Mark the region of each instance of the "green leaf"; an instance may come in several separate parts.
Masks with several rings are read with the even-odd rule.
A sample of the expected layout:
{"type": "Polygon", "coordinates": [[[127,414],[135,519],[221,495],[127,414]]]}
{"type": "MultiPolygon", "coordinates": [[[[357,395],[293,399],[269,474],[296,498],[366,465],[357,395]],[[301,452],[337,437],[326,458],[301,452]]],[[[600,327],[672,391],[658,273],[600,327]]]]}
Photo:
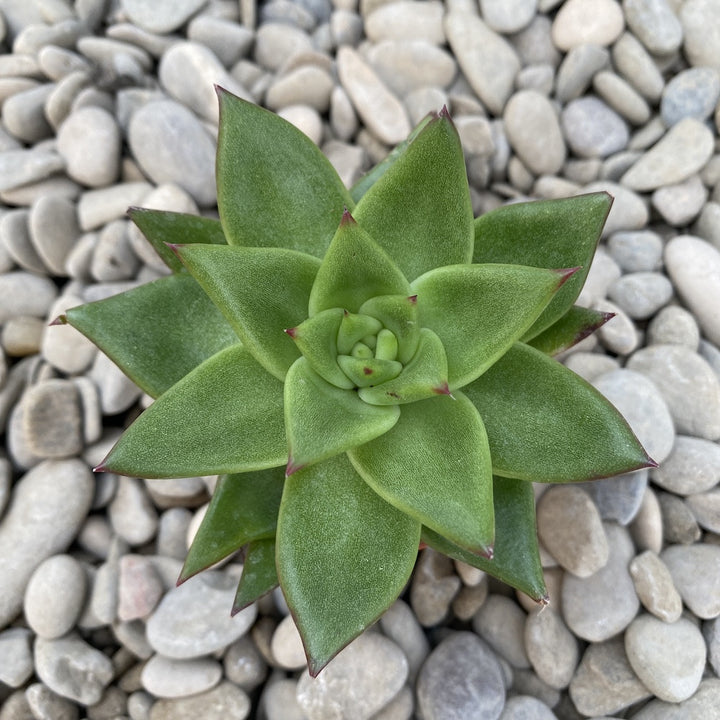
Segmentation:
{"type": "Polygon", "coordinates": [[[385,382],[398,376],[402,370],[401,363],[391,360],[378,359],[371,357],[366,358],[343,355],[339,355],[337,359],[339,365],[347,377],[351,379],[356,387],[364,387],[385,382]]]}
{"type": "Polygon", "coordinates": [[[244,345],[267,371],[282,380],[291,364],[300,356],[299,350],[284,331],[295,326],[306,318],[310,291],[320,264],[317,258],[303,253],[277,248],[199,245],[175,247],[182,262],[225,316],[242,340],[244,345]]]}
{"type": "Polygon", "coordinates": [[[191,545],[178,581],[182,582],[235,552],[251,541],[267,538],[274,538],[278,514],[284,483],[284,475],[281,469],[274,468],[264,471],[224,475],[218,481],[210,503],[191,545]]]}
{"type": "Polygon", "coordinates": [[[522,340],[527,340],[537,335],[564,315],[576,300],[585,281],[604,224],[612,203],[611,195],[602,192],[561,199],[544,200],[507,205],[485,214],[475,220],[475,243],[473,263],[507,263],[548,268],[582,268],[568,280],[522,340]]]}
{"type": "Polygon", "coordinates": [[[344,454],[297,472],[286,480],[278,521],[276,557],[280,584],[303,641],[308,658],[310,675],[315,676],[345,646],[372,624],[398,597],[410,576],[417,555],[420,525],[376,495],[353,468],[344,454]]]}
{"type": "Polygon", "coordinates": [[[379,406],[410,403],[443,394],[449,394],[447,379],[447,360],[442,343],[436,334],[431,330],[424,328],[420,332],[420,341],[415,355],[396,378],[372,387],[359,388],[358,395],[364,402],[379,406]]]}
{"type": "Polygon", "coordinates": [[[283,465],[288,460],[283,418],[283,384],[261,367],[242,345],[235,345],[220,352],[207,360],[164,393],[126,430],[102,464],[101,469],[132,476],[150,478],[172,478],[252,471],[283,465]]]}
{"type": "Polygon", "coordinates": [[[402,154],[367,191],[358,203],[354,215],[361,226],[384,248],[410,280],[436,267],[470,262],[473,248],[473,216],[462,148],[457,132],[445,110],[427,124],[402,154]]]}
{"type": "Polygon", "coordinates": [[[377,407],[363,402],[354,390],[344,390],[331,385],[314,372],[305,358],[299,358],[288,371],[285,383],[285,419],[289,452],[287,475],[294,473],[304,466],[333,456],[372,439],[386,432],[394,426],[401,412],[397,406],[377,407]]]}
{"type": "Polygon", "coordinates": [[[315,144],[301,131],[275,114],[219,89],[220,117],[217,158],[218,205],[223,228],[230,245],[284,247],[323,258],[345,207],[353,208],[352,199],[331,164],[315,144]]]}
{"type": "Polygon", "coordinates": [[[464,387],[464,391],[480,411],[488,434],[494,474],[539,482],[575,482],[612,476],[654,465],[622,416],[603,396],[584,380],[540,351],[521,343],[517,343],[485,373],[472,383],[464,387]]]}
{"type": "Polygon", "coordinates": [[[417,293],[417,302],[420,324],[433,330],[440,338],[446,351],[448,363],[448,381],[451,389],[462,387],[486,371],[532,324],[564,282],[573,271],[544,269],[506,264],[486,264],[482,265],[458,265],[435,269],[412,282],[412,291],[417,293]]]}
{"type": "Polygon", "coordinates": [[[66,314],[67,322],[86,336],[117,364],[123,372],[143,390],[153,397],[160,395],[208,358],[223,349],[238,342],[238,337],[222,315],[195,280],[185,273],[162,278],[109,298],[69,309],[66,314]]]}
{"type": "Polygon", "coordinates": [[[293,340],[314,371],[330,384],[340,388],[351,389],[355,386],[339,367],[337,360],[338,350],[337,346],[338,334],[346,314],[341,308],[333,308],[323,311],[306,320],[296,327],[289,328],[286,332],[293,340]]]}
{"type": "Polygon", "coordinates": [[[382,325],[393,333],[398,343],[398,361],[404,364],[410,361],[417,349],[420,336],[420,325],[418,319],[416,296],[385,295],[372,298],[364,303],[359,310],[362,315],[369,315],[378,319],[382,325]]]}
{"type": "Polygon", "coordinates": [[[409,145],[426,125],[436,117],[435,113],[430,113],[422,120],[411,133],[408,138],[400,143],[379,163],[357,181],[350,190],[351,197],[356,204],[367,191],[405,153],[409,145]]]}
{"type": "Polygon", "coordinates": [[[547,602],[546,589],[540,560],[536,528],[534,494],[531,484],[520,480],[494,477],[493,486],[495,525],[495,542],[493,559],[488,559],[466,551],[428,528],[423,528],[422,539],[428,546],[454,559],[459,560],[482,570],[525,593],[538,602],[547,602]]]}
{"type": "Polygon", "coordinates": [[[381,247],[357,224],[350,214],[346,211],[318,272],[310,295],[309,316],[326,309],[338,307],[356,313],[361,305],[370,298],[378,295],[399,294],[409,295],[409,286],[403,274],[381,247]]]}
{"type": "Polygon", "coordinates": [[[274,538],[258,540],[249,543],[246,553],[243,569],[231,612],[233,616],[278,586],[278,581],[275,558],[276,550],[276,544],[274,538]]]}
{"type": "Polygon", "coordinates": [[[174,253],[168,246],[174,244],[199,243],[225,245],[226,241],[220,221],[216,219],[168,211],[163,211],[136,207],[132,207],[127,211],[131,219],[143,233],[154,249],[169,268],[175,272],[183,271],[183,267],[174,253]]]}
{"type": "Polygon", "coordinates": [[[488,554],[493,544],[494,530],[490,452],[484,427],[478,411],[466,397],[458,392],[454,398],[443,396],[404,405],[398,422],[389,432],[348,452],[348,456],[363,479],[385,500],[417,520],[471,552],[488,554]]]}
{"type": "Polygon", "coordinates": [[[545,330],[526,343],[549,355],[556,355],[568,349],[590,335],[614,316],[614,313],[594,310],[577,306],[572,306],[567,313],[545,330]]]}
{"type": "Polygon", "coordinates": [[[377,319],[368,315],[351,313],[344,311],[339,328],[337,338],[337,351],[342,354],[349,354],[357,342],[361,341],[364,337],[377,334],[382,328],[382,323],[377,319]]]}

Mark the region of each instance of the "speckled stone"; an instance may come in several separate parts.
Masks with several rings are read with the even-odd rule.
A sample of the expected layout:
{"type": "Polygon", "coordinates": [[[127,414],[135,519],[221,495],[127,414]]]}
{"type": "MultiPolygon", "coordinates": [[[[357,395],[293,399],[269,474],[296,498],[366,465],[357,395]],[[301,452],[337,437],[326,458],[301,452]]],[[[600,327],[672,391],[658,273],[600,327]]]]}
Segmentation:
{"type": "Polygon", "coordinates": [[[562,690],[570,683],[579,660],[579,647],[577,641],[566,625],[560,614],[550,606],[528,614],[524,630],[524,636],[526,651],[531,664],[538,676],[551,687],[562,690]]]}
{"type": "Polygon", "coordinates": [[[667,490],[679,495],[689,495],[706,491],[716,486],[720,481],[720,448],[717,443],[702,439],[684,435],[678,435],[671,453],[661,466],[652,470],[653,481],[658,485],[667,490]]]}
{"type": "Polygon", "coordinates": [[[702,543],[687,546],[673,545],[662,552],[661,558],[669,569],[675,585],[687,607],[699,618],[710,619],[720,615],[720,546],[702,543]]]}
{"type": "Polygon", "coordinates": [[[673,583],[669,570],[656,553],[648,550],[636,556],[628,566],[639,598],[646,609],[661,620],[672,623],[678,620],[682,611],[682,600],[673,583]]]}

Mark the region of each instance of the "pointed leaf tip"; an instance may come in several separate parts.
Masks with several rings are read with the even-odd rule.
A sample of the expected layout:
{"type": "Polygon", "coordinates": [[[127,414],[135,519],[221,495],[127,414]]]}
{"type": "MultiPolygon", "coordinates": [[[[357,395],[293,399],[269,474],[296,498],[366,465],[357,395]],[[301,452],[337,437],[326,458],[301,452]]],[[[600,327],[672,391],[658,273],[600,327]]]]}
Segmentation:
{"type": "Polygon", "coordinates": [[[291,454],[286,467],[285,477],[288,477],[304,468],[306,465],[306,463],[296,463],[291,454]]]}
{"type": "Polygon", "coordinates": [[[66,314],[61,314],[48,324],[48,326],[53,326],[66,325],[68,322],[66,314]]]}
{"type": "Polygon", "coordinates": [[[449,386],[447,381],[440,385],[431,389],[435,394],[452,396],[449,386]]]}
{"type": "Polygon", "coordinates": [[[95,473],[105,472],[107,469],[103,460],[103,462],[92,468],[92,471],[95,473]]]}
{"type": "Polygon", "coordinates": [[[355,220],[347,207],[344,207],[343,215],[341,221],[340,226],[342,227],[351,224],[356,224],[355,220]]]}
{"type": "Polygon", "coordinates": [[[417,303],[417,294],[409,296],[408,297],[408,301],[412,304],[416,305],[417,303]]]}
{"type": "Polygon", "coordinates": [[[285,332],[288,336],[294,340],[297,336],[297,329],[298,328],[295,327],[291,328],[287,328],[282,332],[285,332]]]}
{"type": "Polygon", "coordinates": [[[559,269],[555,271],[560,275],[560,281],[558,287],[558,289],[564,285],[575,273],[583,268],[580,266],[575,266],[575,267],[559,269]]]}
{"type": "Polygon", "coordinates": [[[439,117],[447,118],[447,119],[451,120],[451,117],[446,104],[443,104],[443,105],[439,113],[438,112],[439,117]]]}

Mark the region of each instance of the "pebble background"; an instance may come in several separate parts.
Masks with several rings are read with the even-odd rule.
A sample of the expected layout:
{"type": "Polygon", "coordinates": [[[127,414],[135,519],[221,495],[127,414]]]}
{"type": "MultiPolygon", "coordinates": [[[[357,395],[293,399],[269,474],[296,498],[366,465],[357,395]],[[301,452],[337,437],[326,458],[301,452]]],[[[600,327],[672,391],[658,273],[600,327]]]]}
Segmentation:
{"type": "Polygon", "coordinates": [[[244,720],[534,720],[606,718],[710,720],[720,709],[720,37],[720,0],[275,0],[257,5],[250,0],[0,0],[0,429],[8,448],[0,461],[0,720],[244,720]],[[277,111],[316,141],[350,185],[429,111],[448,105],[463,140],[476,215],[514,199],[558,197],[605,189],[616,199],[581,302],[618,315],[564,360],[617,404],[660,467],[592,484],[538,488],[538,525],[551,600],[545,611],[484,574],[425,549],[407,592],[376,625],[339,655],[315,681],[308,677],[296,628],[277,592],[231,620],[228,614],[240,568],[237,560],[174,588],[182,558],[209,498],[215,478],[146,481],[90,472],[146,397],[76,331],[47,323],[70,306],[108,296],[159,276],[165,269],[124,215],[128,204],[195,213],[215,213],[214,156],[217,122],[213,82],[277,111]]]}

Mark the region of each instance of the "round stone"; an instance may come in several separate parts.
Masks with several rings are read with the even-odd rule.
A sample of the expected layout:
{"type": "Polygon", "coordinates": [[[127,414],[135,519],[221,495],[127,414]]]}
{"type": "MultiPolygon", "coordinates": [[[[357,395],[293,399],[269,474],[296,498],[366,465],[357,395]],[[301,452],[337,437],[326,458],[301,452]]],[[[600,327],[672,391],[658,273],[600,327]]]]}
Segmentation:
{"type": "Polygon", "coordinates": [[[672,623],[662,621],[650,615],[641,615],[632,622],[625,632],[625,646],[629,662],[643,683],[657,697],[668,702],[680,702],[692,696],[699,686],[705,666],[706,658],[706,647],[701,633],[697,626],[685,618],[681,618],[672,623]]]}
{"type": "Polygon", "coordinates": [[[703,720],[712,716],[720,705],[720,679],[709,677],[700,683],[698,689],[692,697],[680,703],[667,703],[659,699],[654,699],[642,707],[640,711],[634,714],[633,720],[703,720]]]}
{"type": "Polygon", "coordinates": [[[152,561],[143,555],[127,554],[120,557],[119,568],[117,614],[118,619],[123,622],[146,618],[153,610],[162,596],[164,588],[163,584],[152,561]]]}
{"type": "Polygon", "coordinates": [[[162,698],[153,704],[150,713],[151,720],[196,720],[200,717],[204,720],[245,720],[249,717],[252,707],[250,699],[244,691],[229,682],[222,682],[211,690],[186,697],[169,699],[162,698]]]}
{"type": "Polygon", "coordinates": [[[556,93],[559,100],[564,103],[579,98],[585,93],[596,73],[608,66],[610,55],[606,49],[594,44],[581,44],[568,52],[559,68],[556,79],[556,93]]]}
{"type": "Polygon", "coordinates": [[[402,652],[393,642],[377,633],[369,632],[359,636],[330,662],[316,678],[311,678],[307,670],[301,675],[297,688],[297,701],[306,717],[345,717],[370,718],[387,705],[401,690],[408,676],[408,663],[402,652]]]}
{"type": "Polygon", "coordinates": [[[669,571],[666,566],[656,553],[648,550],[635,557],[631,562],[629,568],[639,598],[645,608],[654,615],[665,622],[673,623],[678,620],[682,612],[682,600],[674,585],[669,571]]]}
{"type": "Polygon", "coordinates": [[[57,294],[56,286],[49,278],[24,271],[15,270],[0,275],[0,324],[4,323],[13,317],[22,315],[45,318],[57,294]]]}
{"type": "Polygon", "coordinates": [[[123,478],[120,482],[114,497],[108,507],[108,516],[114,531],[130,545],[142,545],[154,537],[157,529],[157,511],[153,506],[143,485],[136,478],[123,478]]]}
{"type": "Polygon", "coordinates": [[[258,28],[255,39],[254,56],[257,63],[262,67],[270,71],[274,72],[281,68],[292,56],[312,49],[310,37],[300,29],[288,24],[275,22],[264,23],[258,28]]]}
{"type": "Polygon", "coordinates": [[[12,627],[0,633],[0,682],[11,688],[21,688],[33,674],[33,660],[31,644],[32,636],[31,631],[23,627],[12,627]]]}
{"type": "Polygon", "coordinates": [[[157,0],[150,6],[142,0],[122,0],[121,4],[124,11],[133,23],[150,33],[163,34],[170,33],[184,25],[192,16],[206,4],[206,0],[157,0]]]}
{"type": "Polygon", "coordinates": [[[673,288],[671,283],[664,274],[653,272],[640,272],[626,274],[611,285],[608,294],[609,298],[619,306],[632,318],[638,320],[648,319],[669,302],[673,294],[673,288]]]}
{"type": "Polygon", "coordinates": [[[698,617],[704,619],[711,619],[720,615],[720,546],[700,543],[691,545],[673,545],[662,552],[661,558],[668,568],[674,583],[686,606],[698,617]]]}
{"type": "Polygon", "coordinates": [[[558,11],[552,26],[552,37],[555,44],[560,50],[567,51],[577,46],[585,44],[594,44],[602,46],[611,45],[620,35],[624,28],[624,19],[622,10],[619,3],[614,0],[567,0],[558,11]]]}
{"type": "Polygon", "coordinates": [[[45,720],[76,720],[79,716],[77,705],[69,700],[59,696],[42,683],[35,683],[26,688],[25,695],[33,717],[45,720]]]}
{"type": "Polygon", "coordinates": [[[416,39],[422,39],[435,44],[441,44],[445,42],[445,34],[443,30],[443,20],[444,10],[443,3],[434,0],[430,0],[419,5],[411,0],[399,0],[395,2],[380,5],[365,16],[365,35],[373,42],[379,42],[386,39],[402,39],[410,37],[416,39]]]}
{"type": "Polygon", "coordinates": [[[292,616],[288,615],[279,623],[273,634],[271,642],[271,649],[274,659],[283,667],[288,669],[297,670],[303,668],[306,663],[306,657],[301,638],[292,616]]]}
{"type": "Polygon", "coordinates": [[[524,645],[524,631],[526,619],[526,614],[512,599],[498,595],[489,595],[473,619],[472,625],[475,632],[486,641],[491,648],[514,667],[524,669],[531,667],[527,656],[524,645]]]}
{"type": "Polygon", "coordinates": [[[537,7],[537,0],[507,0],[506,2],[498,3],[491,0],[480,0],[480,8],[481,14],[486,23],[496,32],[506,34],[517,33],[528,25],[535,15],[537,7]]]}
{"type": "Polygon", "coordinates": [[[538,175],[546,174],[553,175],[559,171],[566,159],[566,150],[561,129],[556,112],[548,98],[534,90],[522,90],[513,95],[506,106],[503,118],[507,137],[512,147],[524,164],[534,173],[538,175]]]}
{"type": "Polygon", "coordinates": [[[714,0],[686,0],[680,7],[678,13],[683,31],[683,50],[690,64],[697,67],[702,66],[708,66],[720,71],[720,34],[714,30],[720,26],[720,5],[714,0]]]}
{"type": "Polygon", "coordinates": [[[663,243],[660,237],[652,231],[646,230],[642,231],[614,233],[608,240],[608,249],[611,255],[624,271],[628,273],[646,271],[653,271],[659,268],[662,262],[663,243]]]}
{"type": "Polygon", "coordinates": [[[29,225],[32,242],[39,256],[53,275],[63,276],[67,274],[65,265],[68,256],[81,234],[77,219],[77,213],[75,203],[61,196],[55,195],[47,195],[39,198],[32,207],[29,219],[29,225]]]}
{"type": "Polygon", "coordinates": [[[66,163],[66,171],[71,178],[84,185],[91,187],[101,187],[112,184],[117,178],[119,172],[121,139],[119,127],[111,114],[105,109],[95,106],[86,106],[76,110],[67,118],[58,131],[57,144],[58,151],[66,163]],[[92,152],[87,151],[92,147],[92,152]]]}
{"type": "Polygon", "coordinates": [[[496,657],[485,643],[474,634],[467,632],[457,632],[446,637],[431,653],[420,671],[417,686],[418,706],[424,720],[485,720],[499,717],[505,704],[505,690],[502,669],[496,657]],[[458,683],[456,678],[462,678],[464,682],[458,683]]]}
{"type": "Polygon", "coordinates": [[[557,720],[557,717],[548,705],[535,697],[528,695],[517,695],[508,699],[499,720],[557,720]]]}
{"type": "Polygon", "coordinates": [[[693,315],[682,307],[671,305],[661,309],[648,325],[647,332],[647,344],[675,344],[683,346],[693,351],[697,351],[700,343],[700,333],[698,325],[693,315]]]}
{"type": "Polygon", "coordinates": [[[683,71],[674,76],[668,83],[663,91],[661,105],[661,115],[664,123],[669,127],[675,124],[685,117],[692,117],[702,121],[710,117],[714,110],[720,98],[720,74],[717,69],[702,67],[695,67],[683,71]]]}
{"type": "Polygon", "coordinates": [[[307,105],[322,113],[328,110],[330,103],[330,97],[334,83],[329,74],[322,68],[311,65],[303,65],[279,77],[268,89],[265,102],[269,109],[278,110],[284,107],[300,104],[307,105]]]}
{"type": "Polygon", "coordinates": [[[430,647],[426,634],[408,604],[399,599],[381,616],[380,622],[383,633],[400,647],[408,662],[410,680],[414,681],[420,668],[430,651],[430,647]]]}
{"type": "Polygon", "coordinates": [[[689,225],[698,215],[706,202],[709,193],[699,175],[694,175],[688,179],[678,184],[661,187],[654,191],[651,199],[654,206],[667,223],[675,227],[683,227],[689,225]]]}
{"type": "Polygon", "coordinates": [[[528,658],[538,677],[551,687],[559,690],[567,687],[572,678],[579,660],[579,648],[577,642],[560,615],[551,606],[528,614],[524,632],[525,645],[528,658]]]}
{"type": "Polygon", "coordinates": [[[71,630],[81,613],[86,593],[86,575],[81,565],[71,555],[53,555],[39,565],[31,577],[24,596],[24,611],[27,622],[36,634],[47,639],[59,638],[71,630]]]}
{"type": "Polygon", "coordinates": [[[576,485],[557,485],[546,490],[538,501],[537,510],[538,535],[543,545],[560,565],[577,577],[587,578],[607,564],[609,550],[605,533],[597,508],[587,493],[576,485]]]}
{"type": "Polygon", "coordinates": [[[594,481],[588,484],[587,488],[603,520],[613,520],[622,525],[626,525],[632,521],[639,510],[648,481],[648,470],[640,470],[594,481]]]}
{"type": "Polygon", "coordinates": [[[182,660],[167,658],[161,655],[154,655],[143,666],[141,680],[143,688],[157,697],[164,698],[184,697],[209,690],[218,684],[222,676],[222,667],[218,661],[210,658],[199,658],[182,660]]]}
{"type": "Polygon", "coordinates": [[[626,22],[634,34],[653,55],[667,55],[679,49],[682,43],[683,31],[679,20],[667,0],[623,0],[623,8],[626,22]]]}
{"type": "Polygon", "coordinates": [[[455,573],[450,559],[430,548],[426,548],[421,553],[414,572],[410,589],[410,604],[420,624],[427,628],[439,623],[445,618],[450,608],[451,602],[458,592],[462,583],[455,573]]]}

